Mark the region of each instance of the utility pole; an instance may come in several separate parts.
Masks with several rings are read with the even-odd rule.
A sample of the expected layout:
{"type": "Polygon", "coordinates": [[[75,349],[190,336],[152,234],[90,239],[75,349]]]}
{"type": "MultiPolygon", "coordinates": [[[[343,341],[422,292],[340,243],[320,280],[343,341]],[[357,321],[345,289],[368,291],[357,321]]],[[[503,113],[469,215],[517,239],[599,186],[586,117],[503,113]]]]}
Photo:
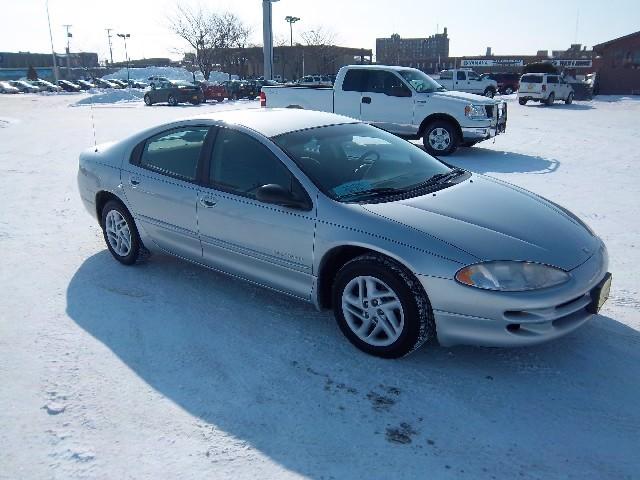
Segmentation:
{"type": "Polygon", "coordinates": [[[272,13],[272,3],[280,0],[262,0],[263,10],[263,45],[264,67],[264,80],[273,80],[273,36],[272,13]]]}
{"type": "Polygon", "coordinates": [[[113,63],[112,43],[111,41],[112,36],[111,34],[112,28],[106,28],[108,40],[109,49],[110,53],[110,61],[112,65],[113,63]]]}
{"type": "Polygon", "coordinates": [[[127,49],[127,38],[131,38],[129,33],[118,33],[117,36],[123,38],[124,42],[125,52],[126,61],[127,75],[127,82],[130,89],[130,84],[129,59],[127,49]]]}
{"type": "Polygon", "coordinates": [[[70,77],[70,65],[71,67],[70,60],[70,39],[72,36],[70,29],[73,25],[63,25],[64,28],[65,26],[66,31],[67,43],[66,52],[67,60],[66,58],[67,64],[67,69],[66,76],[68,80],[70,77]]]}
{"type": "Polygon", "coordinates": [[[58,82],[59,78],[56,55],[54,49],[52,34],[51,25],[48,6],[48,0],[46,0],[45,4],[49,29],[52,55],[53,65],[53,72],[56,83],[58,82]]]}

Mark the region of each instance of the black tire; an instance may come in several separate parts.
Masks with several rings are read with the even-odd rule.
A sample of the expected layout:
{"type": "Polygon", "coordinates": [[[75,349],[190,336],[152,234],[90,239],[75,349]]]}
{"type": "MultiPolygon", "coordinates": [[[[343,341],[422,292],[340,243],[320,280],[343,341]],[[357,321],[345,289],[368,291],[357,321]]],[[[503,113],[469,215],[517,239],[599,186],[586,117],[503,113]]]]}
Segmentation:
{"type": "Polygon", "coordinates": [[[544,103],[548,106],[552,106],[554,103],[555,99],[555,95],[552,91],[549,96],[544,103]]]}
{"type": "Polygon", "coordinates": [[[508,95],[512,94],[514,90],[510,87],[506,87],[504,91],[505,94],[508,95]]]}
{"type": "Polygon", "coordinates": [[[177,100],[173,95],[169,95],[167,101],[170,106],[176,106],[178,105],[178,101],[177,100]]]}
{"type": "Polygon", "coordinates": [[[405,356],[416,350],[427,341],[436,339],[436,327],[431,306],[427,296],[418,280],[404,267],[388,257],[378,254],[372,253],[357,257],[347,263],[338,271],[333,286],[332,298],[335,318],[342,332],[353,345],[366,353],[383,358],[397,358],[405,356]],[[350,281],[359,276],[372,276],[382,281],[392,289],[400,301],[404,315],[404,325],[402,331],[396,341],[387,346],[374,346],[360,339],[350,328],[344,316],[342,309],[342,295],[345,288],[350,281]]]}
{"type": "Polygon", "coordinates": [[[114,200],[110,200],[105,205],[101,213],[101,225],[105,242],[111,254],[116,260],[125,265],[134,265],[141,257],[141,252],[144,248],[141,241],[134,221],[128,210],[121,202],[114,200]],[[108,239],[106,228],[106,220],[108,213],[113,210],[117,211],[125,220],[129,229],[131,240],[131,247],[129,253],[125,256],[119,255],[114,249],[108,239]]]}
{"type": "Polygon", "coordinates": [[[152,106],[153,104],[153,102],[151,100],[149,95],[147,94],[145,94],[144,97],[144,102],[146,106],[152,106]]]}
{"type": "Polygon", "coordinates": [[[460,141],[457,128],[451,122],[444,120],[436,120],[427,125],[423,133],[423,144],[426,151],[433,156],[447,156],[455,152],[460,141]],[[449,144],[443,144],[447,147],[439,150],[430,144],[429,137],[432,132],[437,129],[443,129],[447,131],[449,138],[449,144]]]}
{"type": "Polygon", "coordinates": [[[492,87],[487,87],[483,93],[484,96],[489,98],[493,98],[495,96],[496,92],[492,87]]]}
{"type": "Polygon", "coordinates": [[[526,105],[528,101],[527,99],[519,99],[518,101],[520,105],[526,105]]]}
{"type": "Polygon", "coordinates": [[[570,92],[566,100],[565,99],[565,104],[570,105],[572,104],[573,100],[573,96],[574,96],[573,92],[570,92]]]}
{"type": "Polygon", "coordinates": [[[224,100],[224,98],[217,98],[217,102],[220,103],[222,103],[224,100]]]}

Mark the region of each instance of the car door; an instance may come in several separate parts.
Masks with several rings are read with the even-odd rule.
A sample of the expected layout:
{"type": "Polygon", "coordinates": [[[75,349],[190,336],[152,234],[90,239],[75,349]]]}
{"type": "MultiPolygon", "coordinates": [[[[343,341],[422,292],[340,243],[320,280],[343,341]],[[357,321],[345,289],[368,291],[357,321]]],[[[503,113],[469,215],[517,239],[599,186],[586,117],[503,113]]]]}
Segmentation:
{"type": "Polygon", "coordinates": [[[198,222],[204,263],[212,267],[263,285],[306,299],[310,298],[313,281],[313,247],[316,216],[311,199],[295,177],[277,156],[275,147],[271,148],[252,135],[232,128],[221,127],[217,129],[212,151],[205,165],[206,186],[200,189],[198,195],[198,222]],[[266,184],[278,184],[294,193],[297,198],[304,199],[309,208],[297,209],[261,202],[256,199],[256,189],[266,184]]]}
{"type": "Polygon", "coordinates": [[[343,115],[360,120],[361,118],[362,93],[368,77],[366,69],[348,69],[338,90],[334,90],[334,112],[338,114],[343,115]]]}
{"type": "Polygon", "coordinates": [[[410,134],[415,133],[413,126],[414,101],[411,91],[394,72],[383,70],[368,70],[367,80],[362,97],[361,114],[362,120],[394,133],[403,134],[410,134]]]}
{"type": "Polygon", "coordinates": [[[546,77],[548,93],[547,94],[547,98],[553,92],[556,99],[562,99],[562,93],[559,88],[558,77],[554,75],[549,75],[546,77]]]}
{"type": "Polygon", "coordinates": [[[458,91],[462,91],[469,92],[469,87],[466,72],[461,70],[455,71],[454,90],[458,91]]]}
{"type": "Polygon", "coordinates": [[[481,81],[481,77],[476,73],[472,71],[465,72],[467,75],[467,91],[473,93],[484,93],[484,89],[482,86],[483,82],[481,81]]]}
{"type": "Polygon", "coordinates": [[[566,82],[564,78],[560,77],[559,78],[559,83],[558,85],[561,92],[561,98],[565,101],[568,97],[569,93],[571,89],[570,85],[566,82]]]}
{"type": "Polygon", "coordinates": [[[202,254],[197,225],[196,206],[198,199],[197,174],[204,142],[211,127],[202,125],[176,128],[159,133],[142,142],[135,148],[130,160],[123,167],[121,179],[126,198],[137,222],[160,248],[170,253],[200,262],[202,254]]]}

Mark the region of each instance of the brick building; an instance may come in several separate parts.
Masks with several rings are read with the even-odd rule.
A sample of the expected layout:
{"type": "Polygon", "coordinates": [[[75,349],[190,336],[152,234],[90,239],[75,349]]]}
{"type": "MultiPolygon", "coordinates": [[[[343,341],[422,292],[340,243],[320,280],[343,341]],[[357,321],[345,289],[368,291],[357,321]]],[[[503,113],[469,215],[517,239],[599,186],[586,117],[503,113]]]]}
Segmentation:
{"type": "Polygon", "coordinates": [[[595,66],[597,73],[597,88],[599,94],[640,94],[640,31],[593,46],[596,57],[595,66]]]}
{"type": "Polygon", "coordinates": [[[442,34],[438,33],[424,38],[401,38],[399,34],[394,34],[389,38],[376,38],[376,62],[380,64],[399,65],[417,68],[427,71],[435,68],[434,66],[440,63],[449,56],[449,40],[446,26],[442,34]]]}

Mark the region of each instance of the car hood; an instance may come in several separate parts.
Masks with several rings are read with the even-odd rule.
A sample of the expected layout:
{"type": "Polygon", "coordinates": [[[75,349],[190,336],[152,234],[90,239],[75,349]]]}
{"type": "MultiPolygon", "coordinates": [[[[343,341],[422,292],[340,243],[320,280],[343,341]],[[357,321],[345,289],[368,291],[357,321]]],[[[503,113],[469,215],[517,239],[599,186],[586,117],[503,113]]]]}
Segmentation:
{"type": "Polygon", "coordinates": [[[447,99],[453,99],[463,101],[466,103],[472,102],[475,104],[490,105],[498,103],[498,102],[490,98],[480,95],[473,94],[464,92],[452,91],[443,91],[439,92],[435,92],[431,94],[433,97],[447,99]]]}
{"type": "Polygon", "coordinates": [[[577,217],[553,203],[523,189],[487,177],[475,175],[472,178],[435,193],[394,202],[362,205],[368,211],[427,234],[456,247],[483,261],[498,260],[517,260],[537,262],[570,270],[585,262],[599,247],[600,241],[577,217]]]}

